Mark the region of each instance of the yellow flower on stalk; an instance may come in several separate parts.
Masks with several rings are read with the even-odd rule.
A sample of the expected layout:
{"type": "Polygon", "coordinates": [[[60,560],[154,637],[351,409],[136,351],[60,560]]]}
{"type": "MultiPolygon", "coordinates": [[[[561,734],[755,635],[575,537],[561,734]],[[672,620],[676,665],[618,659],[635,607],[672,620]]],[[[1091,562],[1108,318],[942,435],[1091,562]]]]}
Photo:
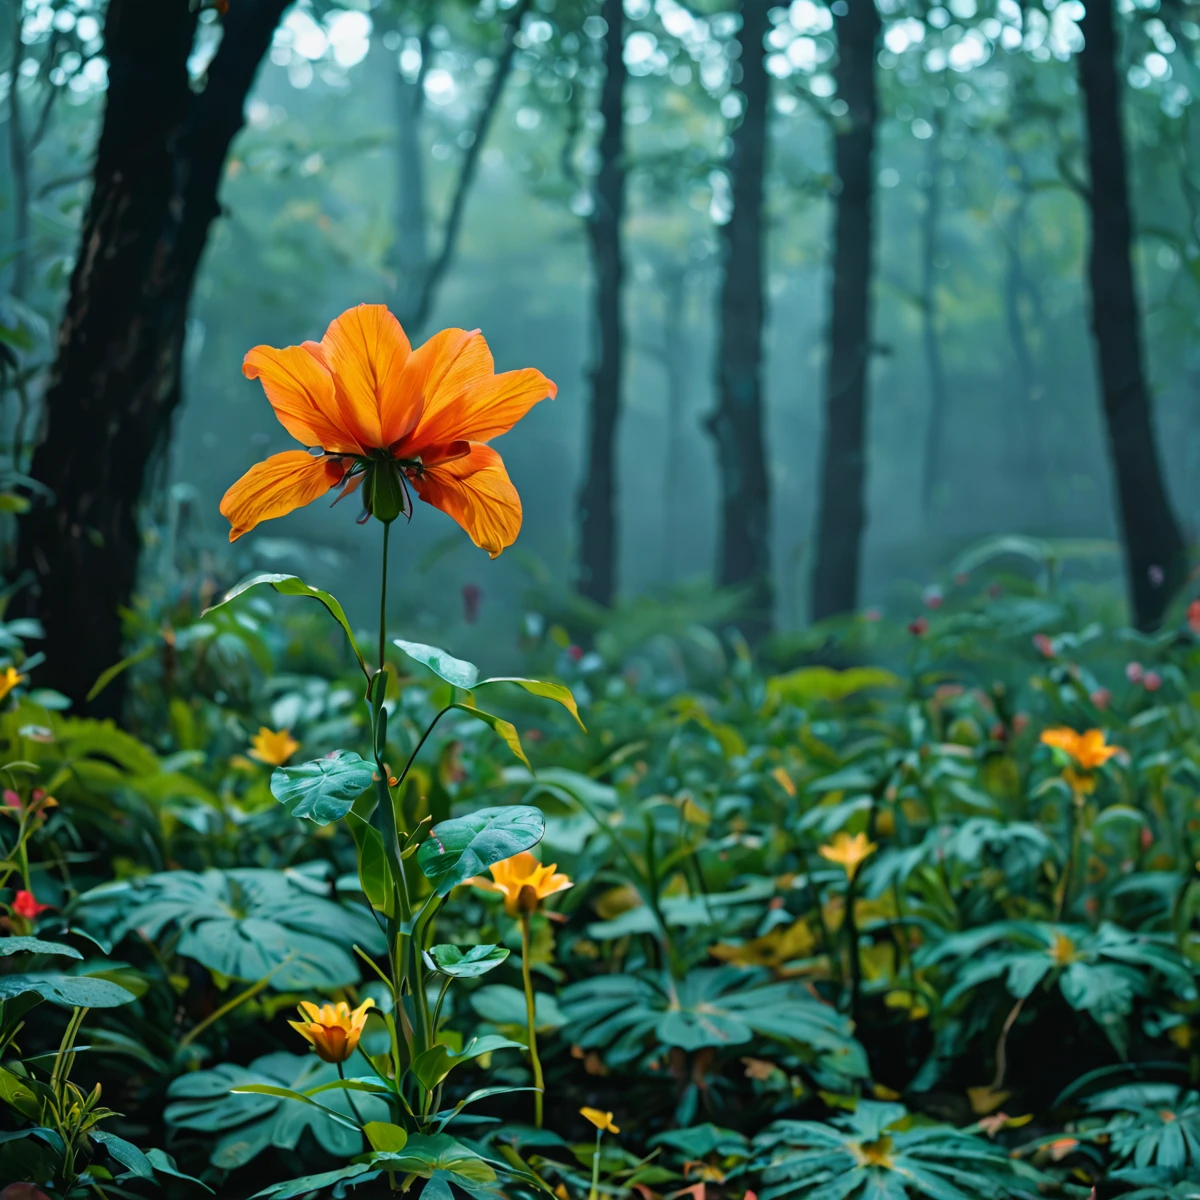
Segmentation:
{"type": "Polygon", "coordinates": [[[474,877],[468,882],[484,890],[501,892],[504,896],[505,911],[511,916],[535,912],[544,898],[572,887],[573,883],[565,873],[556,873],[557,864],[543,865],[527,850],[490,866],[492,878],[474,877]]]}
{"type": "Polygon", "coordinates": [[[289,730],[273,731],[264,726],[260,728],[251,743],[250,757],[272,766],[283,766],[299,748],[300,743],[292,737],[289,730]]]}
{"type": "Polygon", "coordinates": [[[1106,744],[1104,731],[1097,729],[1091,729],[1081,734],[1067,727],[1056,727],[1043,731],[1040,738],[1042,744],[1061,750],[1074,760],[1079,767],[1086,771],[1091,771],[1103,765],[1120,751],[1119,747],[1106,744]]]}
{"type": "Polygon", "coordinates": [[[619,1133],[619,1127],[613,1123],[613,1112],[606,1112],[588,1107],[584,1107],[579,1110],[581,1115],[597,1129],[615,1134],[619,1133]]]}
{"type": "Polygon", "coordinates": [[[287,1022],[310,1043],[318,1056],[325,1062],[341,1063],[347,1060],[357,1048],[366,1023],[368,1010],[374,1005],[373,999],[368,998],[352,1012],[345,1000],[319,1007],[311,1002],[302,1002],[297,1009],[308,1020],[287,1022]]]}
{"type": "Polygon", "coordinates": [[[819,848],[819,854],[828,861],[841,865],[850,879],[854,877],[861,864],[878,848],[876,844],[870,841],[865,833],[858,833],[852,837],[842,830],[834,838],[832,843],[819,848]]]}
{"type": "Polygon", "coordinates": [[[6,697],[19,685],[25,681],[27,677],[17,671],[11,664],[0,675],[0,702],[6,697]]]}

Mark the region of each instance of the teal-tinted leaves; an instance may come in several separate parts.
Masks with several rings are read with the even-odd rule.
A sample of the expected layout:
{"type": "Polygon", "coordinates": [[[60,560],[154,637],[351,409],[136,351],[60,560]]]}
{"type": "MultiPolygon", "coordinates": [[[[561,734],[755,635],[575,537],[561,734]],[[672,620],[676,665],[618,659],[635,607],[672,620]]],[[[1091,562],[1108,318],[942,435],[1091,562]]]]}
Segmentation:
{"type": "MultiPolygon", "coordinates": [[[[210,1154],[212,1164],[227,1171],[243,1165],[270,1146],[294,1151],[306,1129],[329,1154],[346,1159],[364,1149],[346,1090],[334,1089],[321,1093],[320,1104],[345,1116],[346,1122],[335,1120],[319,1107],[272,1094],[254,1093],[234,1094],[232,1089],[251,1085],[302,1091],[338,1080],[337,1066],[324,1063],[314,1055],[295,1055],[279,1052],[256,1059],[248,1068],[228,1064],[178,1077],[168,1089],[169,1105],[165,1113],[168,1125],[220,1135],[210,1154]]],[[[355,1091],[354,1104],[365,1120],[387,1120],[387,1103],[369,1093],[355,1091]]]]}
{"type": "Polygon", "coordinates": [[[375,955],[384,952],[384,938],[368,911],[326,899],[327,885],[300,871],[241,870],[196,872],[172,871],[103,886],[84,895],[84,916],[89,924],[103,929],[116,942],[133,930],[154,941],[171,929],[178,934],[175,951],[229,977],[254,982],[270,974],[272,987],[282,990],[345,986],[360,979],[359,966],[350,948],[356,943],[375,955]]]}
{"type": "Polygon", "coordinates": [[[0,958],[20,953],[54,954],[81,960],[82,955],[72,947],[62,943],[45,941],[39,938],[30,936],[19,936],[15,937],[0,937],[0,958]]]}
{"type": "Polygon", "coordinates": [[[496,1177],[495,1171],[480,1155],[447,1134],[419,1135],[410,1136],[403,1150],[397,1153],[383,1153],[373,1156],[372,1165],[400,1174],[413,1174],[428,1180],[436,1170],[475,1185],[491,1183],[496,1177]]]}
{"type": "Polygon", "coordinates": [[[345,816],[359,797],[371,786],[374,774],[373,766],[352,751],[337,750],[321,758],[294,766],[276,768],[272,775],[270,785],[273,796],[295,817],[306,818],[321,826],[330,824],[345,816]]]}
{"type": "Polygon", "coordinates": [[[434,826],[418,851],[418,861],[424,874],[433,884],[438,895],[445,897],[452,888],[485,871],[493,864],[529,849],[540,841],[546,829],[543,814],[532,806],[517,805],[482,809],[463,817],[450,819],[434,826]]]}
{"type": "MultiPolygon", "coordinates": [[[[250,1200],[292,1200],[324,1193],[330,1188],[339,1184],[357,1186],[353,1181],[364,1183],[372,1181],[380,1174],[368,1165],[359,1163],[322,1173],[307,1175],[272,1185],[255,1193],[250,1200]]],[[[331,1194],[342,1195],[340,1191],[331,1194]]]]}
{"type": "Polygon", "coordinates": [[[456,658],[440,648],[420,643],[406,641],[402,639],[394,639],[393,643],[407,655],[428,668],[440,678],[456,687],[469,691],[479,683],[480,675],[479,668],[472,663],[456,658]]]}
{"type": "Polygon", "coordinates": [[[456,946],[443,944],[434,946],[424,953],[424,959],[430,968],[453,978],[475,978],[481,976],[503,963],[509,956],[508,949],[494,945],[479,945],[464,949],[456,946]]]}
{"type": "Polygon", "coordinates": [[[6,1001],[31,992],[51,1002],[68,1007],[105,1008],[115,1007],[129,1003],[136,998],[131,992],[107,979],[55,974],[38,974],[32,973],[0,976],[0,1001],[6,1001]]]}
{"type": "Polygon", "coordinates": [[[455,1053],[447,1046],[440,1043],[419,1055],[413,1063],[411,1070],[427,1091],[431,1091],[446,1078],[455,1067],[482,1055],[509,1048],[526,1049],[523,1044],[495,1035],[484,1035],[471,1038],[459,1053],[455,1053]]]}

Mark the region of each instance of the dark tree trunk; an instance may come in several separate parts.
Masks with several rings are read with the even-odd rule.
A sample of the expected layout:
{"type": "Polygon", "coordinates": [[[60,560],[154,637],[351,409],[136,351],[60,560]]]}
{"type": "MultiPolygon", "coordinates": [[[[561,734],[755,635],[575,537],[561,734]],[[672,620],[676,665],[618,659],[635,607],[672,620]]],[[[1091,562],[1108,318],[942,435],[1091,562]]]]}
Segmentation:
{"type": "MultiPolygon", "coordinates": [[[[181,358],[188,302],[210,224],[219,212],[217,190],[229,144],[243,123],[244,102],[287,0],[240,0],[230,5],[220,46],[202,92],[192,92],[187,71],[197,14],[187,0],[111,0],[104,29],[110,80],[90,202],[45,399],[47,435],[33,457],[32,475],[54,492],[54,500],[29,512],[21,527],[18,564],[35,575],[36,611],[45,625],[48,660],[40,679],[81,705],[96,677],[121,656],[121,615],[135,584],[140,542],[138,512],[148,461],[169,436],[172,415],[179,404],[181,358]]],[[[106,712],[119,702],[119,688],[103,693],[106,712]]]]}
{"type": "MultiPolygon", "coordinates": [[[[472,139],[461,161],[437,255],[429,258],[424,208],[424,175],[420,157],[423,153],[419,136],[419,120],[423,99],[419,93],[413,102],[410,132],[401,131],[410,144],[401,150],[415,157],[418,172],[417,195],[422,215],[421,257],[413,278],[401,282],[410,296],[400,314],[401,322],[412,330],[420,330],[428,319],[439,290],[456,253],[467,202],[491,125],[498,110],[504,88],[511,71],[516,49],[516,38],[529,7],[530,0],[518,0],[504,26],[503,44],[482,104],[473,122],[472,139]]],[[[401,224],[400,237],[406,232],[401,224]]],[[[402,201],[406,198],[402,183],[402,201]]]]}
{"type": "Polygon", "coordinates": [[[858,603],[860,551],[865,522],[865,470],[867,377],[871,354],[871,291],[874,237],[872,164],[878,108],[875,67],[880,21],[874,0],[843,0],[845,11],[836,18],[838,58],[834,73],[838,97],[849,107],[835,122],[834,163],[838,189],[835,197],[828,361],[826,368],[824,431],[810,618],[814,620],[852,610],[858,603]]]}
{"type": "Polygon", "coordinates": [[[625,202],[624,105],[625,76],[622,0],[603,0],[601,15],[607,24],[605,51],[606,73],[599,104],[604,126],[598,145],[599,167],[593,191],[594,208],[587,225],[594,280],[594,324],[596,340],[596,361],[591,373],[591,393],[587,420],[586,473],[578,501],[580,535],[578,585],[582,594],[601,605],[611,605],[616,595],[617,540],[616,465],[617,427],[620,413],[623,346],[621,295],[623,272],[621,229],[625,202]]]}
{"type": "Polygon", "coordinates": [[[944,441],[948,394],[944,363],[942,355],[937,307],[937,254],[941,207],[941,174],[943,163],[941,148],[943,121],[941,112],[934,112],[933,132],[929,140],[926,169],[928,181],[923,191],[924,208],[920,225],[921,265],[920,290],[923,346],[929,399],[922,483],[922,509],[927,517],[931,511],[937,487],[944,477],[944,441]]]}
{"type": "Polygon", "coordinates": [[[1131,259],[1132,233],[1115,27],[1111,0],[1097,0],[1088,4],[1080,26],[1086,43],[1077,57],[1084,100],[1090,174],[1088,205],[1091,219],[1089,265],[1093,332],[1096,344],[1104,412],[1115,479],[1126,566],[1127,581],[1134,622],[1140,629],[1156,629],[1172,596],[1187,577],[1186,548],[1170,505],[1156,445],[1150,399],[1144,373],[1139,312],[1131,259]]]}
{"type": "Polygon", "coordinates": [[[716,369],[717,408],[708,424],[715,443],[720,489],[717,576],[720,585],[749,588],[749,606],[740,626],[749,637],[761,636],[771,628],[773,595],[770,568],[770,481],[764,442],[762,372],[764,317],[764,194],[770,85],[765,63],[764,40],[770,29],[768,0],[742,0],[739,63],[742,75],[738,87],[745,101],[740,122],[732,135],[732,151],[726,168],[730,178],[732,209],[729,221],[721,229],[724,250],[719,309],[720,328],[716,369]]]}
{"type": "Polygon", "coordinates": [[[688,278],[686,268],[666,268],[662,273],[663,337],[661,358],[666,380],[666,458],[663,480],[663,571],[667,583],[674,583],[679,572],[679,548],[686,518],[684,425],[689,367],[686,332],[688,296],[688,278]]]}

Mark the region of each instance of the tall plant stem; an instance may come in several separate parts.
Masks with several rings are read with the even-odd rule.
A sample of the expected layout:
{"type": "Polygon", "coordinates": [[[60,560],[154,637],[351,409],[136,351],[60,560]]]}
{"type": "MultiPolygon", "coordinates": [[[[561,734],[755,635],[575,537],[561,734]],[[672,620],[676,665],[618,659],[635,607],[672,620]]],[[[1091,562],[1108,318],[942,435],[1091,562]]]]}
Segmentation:
{"type": "Polygon", "coordinates": [[[385,669],[386,626],[386,611],[389,545],[391,522],[385,522],[384,527],[382,555],[382,567],[379,628],[379,650],[378,655],[380,672],[385,669]]]}
{"type": "Polygon", "coordinates": [[[522,975],[526,1001],[528,1046],[535,1087],[535,1126],[541,1128],[543,1120],[544,1080],[537,1048],[536,1033],[536,1005],[531,973],[531,950],[530,917],[528,913],[521,913],[520,920],[522,943],[522,975]]]}
{"type": "Polygon", "coordinates": [[[598,1200],[599,1190],[600,1148],[603,1131],[598,1127],[592,1163],[592,1177],[588,1200],[598,1200]]]}

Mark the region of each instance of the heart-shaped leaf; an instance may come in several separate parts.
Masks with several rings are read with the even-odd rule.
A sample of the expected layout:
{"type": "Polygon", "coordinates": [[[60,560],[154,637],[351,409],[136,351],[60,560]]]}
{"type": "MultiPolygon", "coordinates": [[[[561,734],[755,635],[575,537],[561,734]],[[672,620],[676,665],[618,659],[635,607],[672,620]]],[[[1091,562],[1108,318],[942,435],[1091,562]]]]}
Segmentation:
{"type": "Polygon", "coordinates": [[[495,945],[478,945],[465,949],[443,943],[424,952],[424,959],[430,968],[452,978],[475,978],[483,975],[505,961],[509,955],[508,949],[495,945]]]}
{"type": "Polygon", "coordinates": [[[306,818],[323,827],[344,817],[358,798],[371,786],[374,775],[373,767],[353,751],[337,750],[321,758],[294,766],[277,768],[272,775],[270,785],[272,794],[295,817],[306,818]]]}
{"type": "Polygon", "coordinates": [[[363,1127],[363,1131],[372,1149],[376,1151],[387,1152],[397,1152],[403,1149],[408,1139],[408,1133],[401,1127],[388,1122],[374,1121],[366,1123],[363,1127]]]}
{"type": "Polygon", "coordinates": [[[440,648],[420,643],[411,642],[400,639],[394,639],[394,644],[406,654],[428,668],[445,681],[459,688],[468,689],[474,688],[479,681],[480,672],[478,668],[470,662],[456,658],[440,648]]]}
{"type": "Polygon", "coordinates": [[[431,1091],[446,1078],[455,1067],[482,1055],[509,1048],[525,1049],[525,1045],[500,1036],[491,1034],[472,1038],[457,1055],[447,1046],[439,1043],[421,1054],[412,1063],[411,1070],[427,1091],[431,1091]]]}
{"type": "Polygon", "coordinates": [[[493,864],[529,849],[540,841],[545,831],[545,821],[541,811],[531,806],[517,805],[481,809],[469,815],[444,821],[433,827],[418,851],[417,858],[423,872],[432,882],[438,895],[445,897],[452,888],[481,873],[493,864]]]}

